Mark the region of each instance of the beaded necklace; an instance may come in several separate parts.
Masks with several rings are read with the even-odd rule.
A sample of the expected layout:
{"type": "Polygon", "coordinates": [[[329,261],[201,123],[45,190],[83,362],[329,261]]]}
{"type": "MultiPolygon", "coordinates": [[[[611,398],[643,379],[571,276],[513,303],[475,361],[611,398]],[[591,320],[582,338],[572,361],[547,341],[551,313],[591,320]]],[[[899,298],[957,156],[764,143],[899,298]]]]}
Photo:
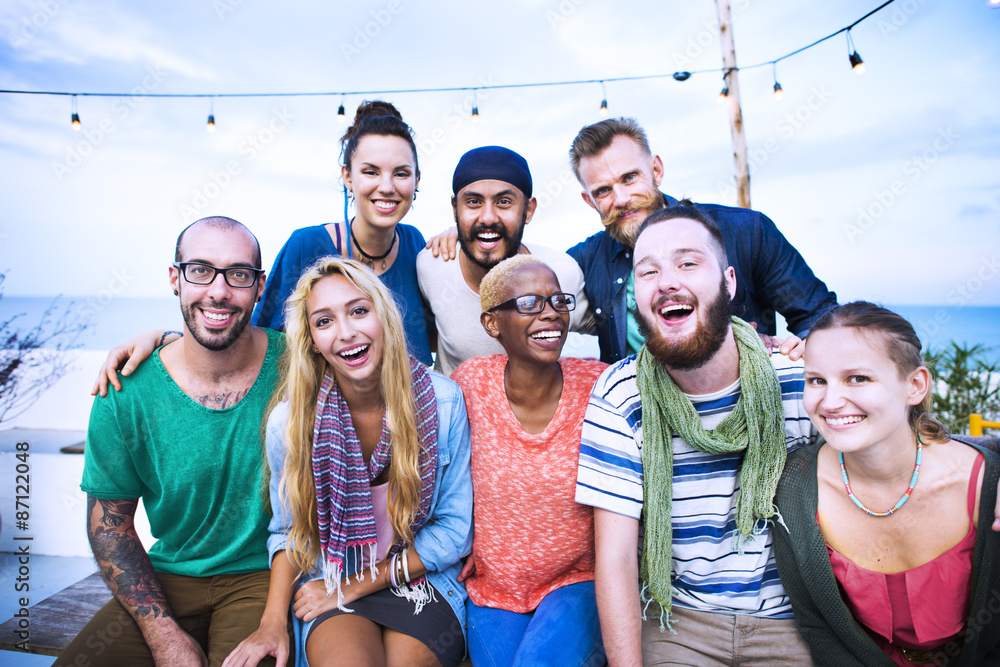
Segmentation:
{"type": "Polygon", "coordinates": [[[917,436],[917,449],[916,460],[910,483],[904,494],[894,507],[884,512],[876,512],[871,510],[864,506],[854,494],[848,479],[843,453],[839,451],[838,455],[842,476],[848,497],[853,501],[855,505],[867,514],[871,516],[880,517],[885,517],[889,516],[901,508],[909,498],[913,491],[917,482],[922,460],[922,442],[918,433],[917,436]]]}

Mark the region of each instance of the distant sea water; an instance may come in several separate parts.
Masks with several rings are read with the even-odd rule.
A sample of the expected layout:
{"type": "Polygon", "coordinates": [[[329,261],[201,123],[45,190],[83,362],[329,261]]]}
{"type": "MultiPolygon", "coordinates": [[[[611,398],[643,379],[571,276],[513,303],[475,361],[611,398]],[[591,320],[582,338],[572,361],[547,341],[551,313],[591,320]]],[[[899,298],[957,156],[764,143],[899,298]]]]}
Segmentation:
{"type": "MultiPolygon", "coordinates": [[[[77,321],[88,325],[75,341],[80,348],[86,350],[107,350],[149,329],[179,330],[183,324],[177,299],[171,298],[79,297],[32,297],[24,297],[4,295],[0,302],[0,322],[6,322],[10,317],[18,316],[10,327],[23,332],[37,326],[46,310],[55,303],[53,313],[57,316],[70,308],[77,321]]],[[[50,322],[46,329],[50,331],[55,322],[50,322]]]]}
{"type": "MultiPolygon", "coordinates": [[[[102,300],[97,297],[60,297],[56,303],[57,309],[64,309],[71,303],[74,310],[89,326],[76,340],[84,350],[107,350],[148,329],[181,329],[182,321],[177,300],[172,298],[130,298],[116,297],[102,300]]],[[[941,349],[953,341],[969,346],[979,344],[990,349],[986,358],[1000,363],[1000,307],[946,306],[895,306],[886,306],[907,318],[914,326],[925,348],[941,349]]],[[[45,310],[52,304],[55,297],[24,297],[4,295],[0,301],[0,323],[17,314],[24,314],[13,323],[14,328],[23,330],[36,326],[45,310]]]]}

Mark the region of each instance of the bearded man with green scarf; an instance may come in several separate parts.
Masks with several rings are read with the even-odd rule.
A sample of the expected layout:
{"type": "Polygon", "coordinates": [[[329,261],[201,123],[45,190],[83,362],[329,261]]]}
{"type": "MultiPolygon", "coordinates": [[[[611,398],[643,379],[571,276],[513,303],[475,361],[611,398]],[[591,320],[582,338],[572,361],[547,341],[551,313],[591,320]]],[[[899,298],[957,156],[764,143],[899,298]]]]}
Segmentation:
{"type": "Polygon", "coordinates": [[[787,451],[809,443],[816,437],[801,403],[802,365],[766,350],[751,326],[728,314],[736,284],[717,225],[686,199],[649,217],[640,231],[634,248],[635,296],[647,343],[640,353],[609,367],[594,386],[583,429],[576,500],[595,508],[596,588],[603,637],[610,665],[670,664],[727,665],[754,662],[771,665],[810,665],[810,652],[796,632],[789,601],[779,581],[772,554],[769,521],[779,520],[772,501],[787,451]]]}

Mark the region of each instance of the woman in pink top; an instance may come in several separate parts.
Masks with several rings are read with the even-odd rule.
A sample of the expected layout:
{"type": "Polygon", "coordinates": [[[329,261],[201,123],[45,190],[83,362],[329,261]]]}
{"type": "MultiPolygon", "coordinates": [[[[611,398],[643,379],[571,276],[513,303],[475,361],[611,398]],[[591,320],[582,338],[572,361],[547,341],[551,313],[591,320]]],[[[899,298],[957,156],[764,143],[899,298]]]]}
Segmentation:
{"type": "Polygon", "coordinates": [[[919,340],[907,320],[872,303],[854,302],[831,310],[812,327],[806,349],[804,406],[827,444],[797,452],[788,457],[776,500],[787,525],[774,533],[776,562],[801,630],[818,665],[1000,664],[998,615],[1000,587],[999,536],[991,531],[997,468],[997,455],[954,440],[929,413],[932,376],[921,361],[919,340]]]}
{"type": "Polygon", "coordinates": [[[559,357],[567,334],[570,310],[575,307],[574,296],[562,292],[555,274],[545,264],[529,255],[518,255],[494,267],[481,282],[482,323],[486,331],[500,342],[507,354],[474,358],[463,363],[450,377],[463,387],[471,424],[475,535],[472,553],[461,574],[470,597],[467,606],[469,652],[474,665],[599,665],[605,662],[594,591],[593,510],[574,501],[581,430],[590,391],[605,365],[599,362],[559,357]]]}

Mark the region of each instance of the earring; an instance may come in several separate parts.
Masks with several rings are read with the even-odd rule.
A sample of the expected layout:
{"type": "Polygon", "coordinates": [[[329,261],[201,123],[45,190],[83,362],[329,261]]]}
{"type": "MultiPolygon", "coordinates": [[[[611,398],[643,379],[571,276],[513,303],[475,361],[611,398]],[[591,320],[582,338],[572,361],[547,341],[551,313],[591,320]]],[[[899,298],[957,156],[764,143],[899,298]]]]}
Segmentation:
{"type": "Polygon", "coordinates": [[[256,300],[257,303],[260,303],[261,301],[261,297],[258,297],[256,300]]]}
{"type": "Polygon", "coordinates": [[[179,291],[177,290],[173,290],[174,297],[175,296],[179,296],[179,291]]]}
{"type": "Polygon", "coordinates": [[[316,345],[312,345],[311,347],[311,351],[314,353],[318,354],[319,352],[319,350],[317,346],[316,345]]]}

